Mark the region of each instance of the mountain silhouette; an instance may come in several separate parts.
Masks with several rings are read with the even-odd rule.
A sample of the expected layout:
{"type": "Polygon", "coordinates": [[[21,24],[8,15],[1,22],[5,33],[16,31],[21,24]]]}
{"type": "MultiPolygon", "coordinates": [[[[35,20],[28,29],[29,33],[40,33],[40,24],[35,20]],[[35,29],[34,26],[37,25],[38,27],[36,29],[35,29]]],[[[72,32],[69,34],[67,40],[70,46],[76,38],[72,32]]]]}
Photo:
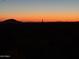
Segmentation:
{"type": "Polygon", "coordinates": [[[8,19],[5,21],[11,22],[9,21],[16,22],[16,19],[8,19]]]}
{"type": "Polygon", "coordinates": [[[20,23],[22,22],[15,20],[17,19],[8,19],[2,22],[3,23],[11,23],[12,24],[16,23],[20,23]]]}

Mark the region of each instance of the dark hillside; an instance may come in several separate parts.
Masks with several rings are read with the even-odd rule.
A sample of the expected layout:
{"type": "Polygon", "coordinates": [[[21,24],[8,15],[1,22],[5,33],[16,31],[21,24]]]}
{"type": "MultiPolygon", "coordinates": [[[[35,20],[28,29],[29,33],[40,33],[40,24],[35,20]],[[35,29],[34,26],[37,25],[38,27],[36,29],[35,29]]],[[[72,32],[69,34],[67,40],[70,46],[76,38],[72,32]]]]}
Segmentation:
{"type": "Polygon", "coordinates": [[[56,55],[56,57],[66,59],[70,57],[68,56],[79,56],[78,53],[79,53],[78,49],[79,50],[78,44],[79,44],[78,38],[79,40],[79,22],[53,22],[43,23],[39,22],[37,23],[33,23],[27,22],[29,23],[23,23],[13,20],[6,20],[8,21],[1,22],[0,25],[0,46],[2,50],[7,50],[12,52],[10,53],[6,52],[6,53],[11,54],[13,59],[32,59],[33,57],[39,59],[37,58],[43,59],[47,58],[50,59],[52,57],[53,59],[56,55]]]}

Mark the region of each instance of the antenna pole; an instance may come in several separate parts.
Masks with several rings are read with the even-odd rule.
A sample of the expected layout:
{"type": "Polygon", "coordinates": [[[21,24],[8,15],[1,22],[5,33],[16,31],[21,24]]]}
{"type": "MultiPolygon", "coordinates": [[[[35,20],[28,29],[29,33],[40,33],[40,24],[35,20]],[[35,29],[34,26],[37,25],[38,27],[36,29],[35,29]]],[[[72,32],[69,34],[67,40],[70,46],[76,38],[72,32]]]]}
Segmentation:
{"type": "Polygon", "coordinates": [[[42,21],[43,23],[43,19],[42,17],[42,21]]]}

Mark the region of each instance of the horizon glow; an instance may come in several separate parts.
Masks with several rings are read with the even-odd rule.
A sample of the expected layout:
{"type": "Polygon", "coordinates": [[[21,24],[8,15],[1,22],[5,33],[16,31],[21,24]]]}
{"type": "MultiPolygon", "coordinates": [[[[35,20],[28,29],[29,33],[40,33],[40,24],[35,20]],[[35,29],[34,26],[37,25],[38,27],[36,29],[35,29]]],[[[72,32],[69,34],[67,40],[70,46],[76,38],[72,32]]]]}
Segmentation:
{"type": "Polygon", "coordinates": [[[49,22],[60,21],[79,21],[79,6],[78,8],[79,4],[79,0],[0,0],[0,19],[2,19],[2,20],[11,18],[16,19],[20,21],[35,21],[33,22],[37,21],[41,21],[43,17],[44,21],[48,21],[47,22],[51,21],[49,22]]]}

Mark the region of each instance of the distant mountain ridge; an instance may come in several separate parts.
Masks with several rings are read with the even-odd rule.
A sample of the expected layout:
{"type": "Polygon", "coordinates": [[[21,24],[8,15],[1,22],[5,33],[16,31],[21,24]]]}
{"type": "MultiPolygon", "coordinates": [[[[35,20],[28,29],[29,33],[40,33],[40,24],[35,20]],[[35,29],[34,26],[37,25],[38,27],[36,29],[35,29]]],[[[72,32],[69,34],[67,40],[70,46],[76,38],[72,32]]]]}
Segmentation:
{"type": "Polygon", "coordinates": [[[7,19],[4,21],[0,22],[0,24],[18,24],[23,22],[18,21],[15,19],[7,19]]]}
{"type": "Polygon", "coordinates": [[[19,22],[21,22],[16,20],[16,19],[8,19],[2,22],[14,23],[19,22]]]}
{"type": "Polygon", "coordinates": [[[25,22],[19,21],[15,19],[5,19],[4,21],[0,21],[0,23],[79,23],[79,21],[69,22],[58,21],[56,22],[25,22]]]}
{"type": "Polygon", "coordinates": [[[79,22],[22,22],[15,19],[7,19],[4,21],[0,22],[0,24],[16,24],[14,25],[18,24],[19,26],[19,24],[24,25],[22,24],[27,25],[40,26],[52,26],[57,25],[55,26],[59,26],[63,25],[61,26],[66,25],[73,25],[71,24],[75,25],[79,25],[79,22]]]}
{"type": "Polygon", "coordinates": [[[16,19],[8,19],[3,22],[16,22],[16,19]]]}

